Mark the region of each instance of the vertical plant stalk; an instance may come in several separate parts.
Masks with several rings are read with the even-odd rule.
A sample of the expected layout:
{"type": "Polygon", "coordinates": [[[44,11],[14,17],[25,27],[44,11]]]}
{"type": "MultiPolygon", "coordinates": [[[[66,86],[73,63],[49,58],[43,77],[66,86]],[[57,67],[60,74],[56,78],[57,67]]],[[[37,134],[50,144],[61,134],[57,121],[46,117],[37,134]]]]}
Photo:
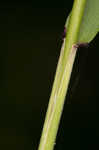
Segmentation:
{"type": "Polygon", "coordinates": [[[73,64],[75,59],[77,48],[77,42],[80,26],[82,19],[83,14],[85,6],[86,0],[74,0],[74,2],[69,23],[68,28],[66,39],[64,39],[63,45],[61,51],[59,61],[57,67],[55,78],[52,90],[51,96],[49,102],[48,108],[45,120],[41,138],[40,140],[40,144],[38,150],[53,150],[55,144],[55,140],[59,124],[63,108],[66,94],[67,92],[69,82],[72,70],[73,64]]]}

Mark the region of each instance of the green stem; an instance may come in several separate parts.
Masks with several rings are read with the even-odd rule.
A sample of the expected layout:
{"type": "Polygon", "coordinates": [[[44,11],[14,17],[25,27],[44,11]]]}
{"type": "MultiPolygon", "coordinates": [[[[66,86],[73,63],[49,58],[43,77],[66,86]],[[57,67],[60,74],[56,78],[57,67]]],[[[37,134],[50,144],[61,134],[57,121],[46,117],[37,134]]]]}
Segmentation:
{"type": "Polygon", "coordinates": [[[75,45],[77,42],[80,26],[84,10],[85,6],[86,0],[75,0],[74,3],[71,14],[70,21],[68,27],[67,35],[62,47],[60,56],[57,68],[54,82],[50,99],[47,112],[43,129],[39,147],[38,150],[53,150],[56,136],[60,120],[64,104],[65,98],[67,91],[70,78],[74,61],[76,54],[77,49],[75,45]]]}

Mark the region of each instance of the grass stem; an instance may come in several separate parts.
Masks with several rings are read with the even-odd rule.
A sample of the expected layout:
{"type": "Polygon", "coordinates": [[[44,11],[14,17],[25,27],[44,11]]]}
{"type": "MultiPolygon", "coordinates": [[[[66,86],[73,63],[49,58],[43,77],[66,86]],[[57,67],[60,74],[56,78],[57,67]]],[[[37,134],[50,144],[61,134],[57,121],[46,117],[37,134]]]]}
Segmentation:
{"type": "Polygon", "coordinates": [[[50,98],[47,112],[45,120],[41,138],[40,140],[40,144],[38,150],[53,150],[56,136],[59,125],[60,120],[64,104],[69,82],[75,58],[77,50],[76,44],[80,27],[81,22],[85,6],[86,0],[74,0],[74,2],[69,23],[68,28],[66,39],[64,39],[64,40],[61,51],[59,61],[57,67],[55,78],[53,86],[52,91],[50,98]]]}

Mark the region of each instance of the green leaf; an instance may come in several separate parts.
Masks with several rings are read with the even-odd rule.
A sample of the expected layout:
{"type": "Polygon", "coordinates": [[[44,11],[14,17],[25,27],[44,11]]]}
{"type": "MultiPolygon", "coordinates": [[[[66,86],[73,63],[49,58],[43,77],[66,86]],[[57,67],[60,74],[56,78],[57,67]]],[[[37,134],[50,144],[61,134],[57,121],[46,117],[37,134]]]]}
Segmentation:
{"type": "MultiPolygon", "coordinates": [[[[84,43],[91,42],[96,35],[99,31],[99,0],[87,0],[86,3],[85,10],[84,8],[84,13],[80,27],[80,29],[78,39],[78,43],[84,43]]],[[[69,15],[66,22],[66,25],[65,25],[68,31],[68,27],[70,15],[69,15]]]]}

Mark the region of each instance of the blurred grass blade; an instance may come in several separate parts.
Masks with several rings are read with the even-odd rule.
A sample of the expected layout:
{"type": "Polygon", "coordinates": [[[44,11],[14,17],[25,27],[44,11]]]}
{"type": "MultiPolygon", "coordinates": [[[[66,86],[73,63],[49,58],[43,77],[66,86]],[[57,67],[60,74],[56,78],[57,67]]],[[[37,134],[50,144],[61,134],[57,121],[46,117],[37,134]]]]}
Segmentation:
{"type": "MultiPolygon", "coordinates": [[[[78,38],[78,43],[86,43],[91,42],[96,35],[99,31],[99,0],[87,0],[86,3],[84,13],[81,24],[78,38]]],[[[66,28],[68,28],[69,21],[70,15],[69,15],[67,20],[66,23],[66,28]]]]}

